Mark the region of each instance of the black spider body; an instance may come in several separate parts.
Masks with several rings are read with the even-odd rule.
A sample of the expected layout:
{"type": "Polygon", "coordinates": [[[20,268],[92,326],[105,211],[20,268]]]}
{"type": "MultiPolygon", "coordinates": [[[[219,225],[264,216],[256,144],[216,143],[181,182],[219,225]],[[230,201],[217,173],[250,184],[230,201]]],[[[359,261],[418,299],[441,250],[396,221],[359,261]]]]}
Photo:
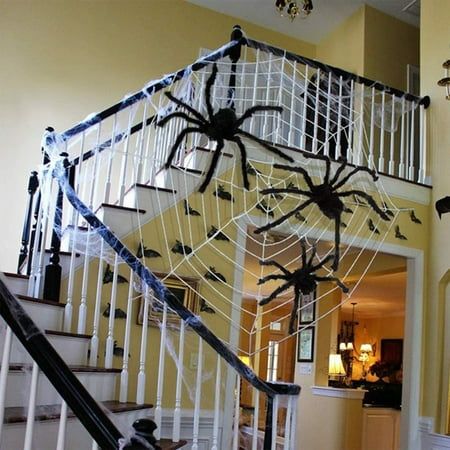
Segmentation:
{"type": "Polygon", "coordinates": [[[347,190],[343,189],[346,183],[355,175],[359,172],[365,172],[369,173],[375,182],[378,178],[374,170],[364,167],[356,167],[344,176],[343,173],[347,166],[347,160],[340,158],[341,165],[336,170],[333,176],[331,176],[331,164],[330,160],[327,156],[312,154],[305,154],[305,157],[317,159],[325,161],[326,167],[324,178],[321,183],[315,184],[307,171],[302,167],[293,167],[279,164],[275,164],[274,167],[279,169],[296,172],[302,175],[307,185],[308,190],[301,189],[295,186],[290,185],[285,188],[271,188],[262,190],[261,194],[287,193],[299,195],[307,198],[300,205],[276,220],[265,225],[254,231],[257,233],[261,233],[281,224],[292,216],[296,216],[301,211],[309,205],[314,203],[327,218],[335,222],[335,254],[332,266],[333,270],[337,270],[339,261],[340,229],[342,225],[341,217],[343,212],[353,212],[344,205],[343,199],[347,197],[363,198],[371,208],[384,220],[390,221],[390,217],[386,211],[381,210],[375,201],[370,195],[363,191],[355,189],[347,190]]]}
{"type": "Polygon", "coordinates": [[[211,76],[207,79],[205,90],[205,101],[207,112],[207,119],[192,107],[166,91],[166,96],[178,106],[187,110],[191,115],[181,111],[176,111],[169,114],[156,124],[161,127],[174,118],[183,118],[189,125],[179,133],[171,149],[164,168],[169,168],[175,156],[177,150],[186,136],[192,133],[200,133],[205,135],[211,140],[217,142],[205,179],[198,190],[203,193],[211,180],[223,149],[226,141],[230,141],[236,143],[239,149],[241,158],[241,170],[245,189],[249,189],[246,148],[240,136],[256,142],[268,150],[288,161],[293,163],[293,159],[268,143],[240,128],[244,121],[252,117],[258,111],[272,111],[281,113],[282,108],[277,106],[261,105],[250,107],[239,118],[233,108],[222,108],[214,112],[211,103],[211,90],[217,75],[217,65],[213,64],[211,76]]]}
{"type": "Polygon", "coordinates": [[[289,326],[289,333],[293,333],[301,295],[309,295],[316,289],[318,282],[325,281],[335,281],[338,286],[346,293],[350,290],[336,277],[330,276],[320,276],[315,273],[324,266],[328,262],[334,258],[334,255],[329,255],[315,265],[314,260],[316,256],[316,247],[313,246],[312,252],[308,260],[307,255],[305,240],[301,238],[300,242],[301,246],[301,254],[302,266],[291,272],[274,260],[260,261],[260,265],[273,266],[279,269],[281,273],[268,275],[258,281],[258,285],[262,284],[270,280],[282,280],[285,282],[273,291],[270,295],[262,299],[258,304],[264,305],[276,298],[282,292],[292,287],[294,288],[294,297],[289,326]]]}

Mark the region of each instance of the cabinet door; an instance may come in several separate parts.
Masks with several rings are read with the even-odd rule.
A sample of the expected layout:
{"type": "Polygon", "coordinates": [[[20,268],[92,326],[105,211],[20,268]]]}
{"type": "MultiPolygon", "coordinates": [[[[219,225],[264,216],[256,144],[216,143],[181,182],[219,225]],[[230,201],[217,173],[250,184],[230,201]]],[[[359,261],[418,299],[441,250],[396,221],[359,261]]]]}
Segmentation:
{"type": "Polygon", "coordinates": [[[399,411],[382,408],[364,408],[363,413],[363,423],[362,450],[397,450],[398,446],[398,435],[399,411]]]}

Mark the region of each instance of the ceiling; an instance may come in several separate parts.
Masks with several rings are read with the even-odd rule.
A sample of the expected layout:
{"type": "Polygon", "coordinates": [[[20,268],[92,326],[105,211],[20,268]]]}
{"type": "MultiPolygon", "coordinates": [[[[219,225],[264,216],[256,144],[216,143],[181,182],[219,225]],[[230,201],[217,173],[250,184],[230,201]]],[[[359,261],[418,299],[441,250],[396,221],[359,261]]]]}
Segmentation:
{"type": "Polygon", "coordinates": [[[385,13],[415,26],[419,27],[420,0],[313,0],[314,9],[310,15],[304,19],[298,18],[292,22],[286,17],[280,17],[275,8],[275,0],[186,0],[192,3],[240,19],[259,25],[266,28],[286,34],[298,39],[317,44],[348,17],[365,3],[385,13]]]}

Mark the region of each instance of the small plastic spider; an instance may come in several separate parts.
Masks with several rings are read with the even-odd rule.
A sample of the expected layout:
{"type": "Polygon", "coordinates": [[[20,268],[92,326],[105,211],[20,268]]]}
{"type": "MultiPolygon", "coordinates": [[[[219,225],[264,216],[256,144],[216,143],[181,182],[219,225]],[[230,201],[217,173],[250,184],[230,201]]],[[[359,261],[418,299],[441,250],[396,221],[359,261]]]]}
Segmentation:
{"type": "Polygon", "coordinates": [[[296,187],[278,188],[269,188],[261,191],[262,194],[284,193],[297,194],[307,197],[300,205],[276,220],[265,225],[255,230],[255,233],[261,233],[277,226],[298,213],[309,205],[315,203],[323,214],[328,218],[335,221],[335,254],[332,269],[337,270],[339,262],[340,229],[341,225],[341,216],[343,212],[351,212],[345,206],[342,199],[350,196],[361,197],[366,200],[369,206],[384,220],[389,221],[390,219],[389,215],[379,207],[373,198],[365,192],[356,189],[339,191],[350,179],[359,172],[366,172],[370,174],[375,182],[378,178],[374,170],[364,167],[357,167],[341,178],[343,172],[347,166],[347,161],[343,158],[340,159],[341,165],[337,168],[333,177],[330,176],[331,168],[330,159],[323,155],[309,154],[305,154],[304,157],[324,160],[326,163],[326,169],[323,181],[319,184],[314,184],[308,172],[303,167],[293,167],[279,164],[275,164],[274,167],[279,169],[292,171],[301,174],[304,178],[309,190],[303,190],[296,187]]]}
{"type": "Polygon", "coordinates": [[[177,117],[185,119],[190,124],[195,125],[184,128],[179,134],[172,148],[165,164],[165,169],[169,168],[175,156],[177,149],[185,137],[191,133],[203,133],[211,140],[216,141],[217,143],[212,160],[205,178],[198,191],[203,193],[211,180],[217,165],[222,150],[226,140],[231,141],[236,143],[240,151],[241,159],[241,168],[245,190],[249,188],[248,174],[246,169],[247,161],[246,148],[238,134],[258,143],[279,156],[290,162],[294,162],[293,159],[276,148],[259,138],[239,128],[245,120],[250,119],[257,111],[275,111],[281,114],[282,108],[277,106],[259,105],[251,107],[244,112],[240,118],[237,117],[235,111],[231,108],[221,108],[215,113],[211,104],[211,89],[215,81],[218,69],[215,63],[212,68],[212,72],[206,83],[205,92],[205,102],[208,115],[208,118],[204,118],[201,114],[189,105],[185,103],[168,92],[165,93],[168,98],[177,105],[187,110],[193,117],[182,111],[176,111],[169,114],[156,124],[161,127],[172,119],[177,117]]]}
{"type": "Polygon", "coordinates": [[[300,240],[302,266],[292,272],[288,270],[275,260],[260,261],[261,265],[277,267],[282,273],[280,274],[271,274],[264,277],[258,281],[258,285],[262,284],[270,280],[283,280],[286,282],[277,288],[268,296],[262,299],[258,304],[264,305],[276,298],[279,294],[293,286],[294,288],[294,297],[289,326],[289,332],[291,335],[295,331],[294,327],[299,305],[300,295],[308,295],[316,289],[318,282],[327,281],[335,281],[345,294],[350,290],[336,277],[330,276],[319,276],[315,273],[324,266],[324,265],[335,257],[331,254],[315,265],[313,263],[317,253],[316,246],[313,245],[310,257],[307,260],[307,254],[305,240],[304,238],[300,240]]]}

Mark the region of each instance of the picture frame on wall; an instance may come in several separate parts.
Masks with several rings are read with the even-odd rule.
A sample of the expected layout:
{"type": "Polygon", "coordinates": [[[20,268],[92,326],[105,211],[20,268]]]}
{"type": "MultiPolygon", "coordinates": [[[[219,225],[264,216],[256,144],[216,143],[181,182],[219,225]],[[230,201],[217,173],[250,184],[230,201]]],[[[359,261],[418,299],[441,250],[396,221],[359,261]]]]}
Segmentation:
{"type": "Polygon", "coordinates": [[[297,352],[297,362],[314,362],[314,346],[315,332],[315,328],[311,326],[303,329],[298,333],[297,352]]]}
{"type": "MultiPolygon", "coordinates": [[[[155,273],[156,276],[162,280],[169,291],[188,309],[195,314],[199,314],[200,305],[198,293],[198,280],[193,278],[169,276],[167,274],[155,273]]],[[[148,312],[147,325],[157,326],[162,322],[164,309],[163,302],[157,298],[154,292],[150,290],[148,297],[148,312]]],[[[138,325],[143,325],[145,320],[144,316],[145,302],[144,295],[139,298],[139,310],[137,320],[138,325]]],[[[180,319],[178,315],[168,310],[167,319],[167,324],[174,324],[179,323],[180,319]]]]}
{"type": "Polygon", "coordinates": [[[314,292],[308,295],[302,295],[300,301],[300,314],[299,323],[302,324],[312,323],[315,319],[315,300],[316,296],[314,292]]]}

